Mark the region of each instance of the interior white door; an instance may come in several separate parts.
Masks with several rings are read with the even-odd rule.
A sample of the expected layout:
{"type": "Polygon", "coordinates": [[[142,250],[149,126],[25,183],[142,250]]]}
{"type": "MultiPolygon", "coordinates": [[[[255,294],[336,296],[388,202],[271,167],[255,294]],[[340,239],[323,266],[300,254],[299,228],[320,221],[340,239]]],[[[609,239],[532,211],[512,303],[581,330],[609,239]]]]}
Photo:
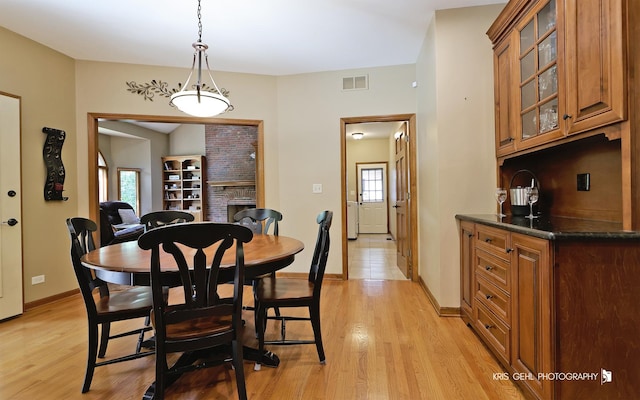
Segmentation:
{"type": "Polygon", "coordinates": [[[373,163],[371,164],[357,164],[357,168],[359,199],[359,233],[388,233],[387,182],[387,167],[386,163],[373,163]]]}
{"type": "Polygon", "coordinates": [[[14,97],[0,93],[0,233],[0,320],[22,314],[23,310],[22,253],[21,208],[21,188],[20,184],[21,172],[20,125],[20,98],[14,97]]]}

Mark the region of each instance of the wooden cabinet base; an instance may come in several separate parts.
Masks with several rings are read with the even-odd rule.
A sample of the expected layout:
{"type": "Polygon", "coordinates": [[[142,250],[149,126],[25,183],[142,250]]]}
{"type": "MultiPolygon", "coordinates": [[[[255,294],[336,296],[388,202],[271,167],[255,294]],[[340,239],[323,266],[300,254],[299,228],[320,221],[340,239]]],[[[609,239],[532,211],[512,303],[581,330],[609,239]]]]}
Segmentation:
{"type": "Polygon", "coordinates": [[[556,381],[556,399],[640,399],[640,317],[638,310],[640,303],[640,241],[615,242],[607,241],[593,241],[586,243],[563,243],[558,246],[555,256],[557,266],[555,272],[556,277],[554,301],[556,341],[557,345],[555,370],[559,372],[573,372],[598,373],[598,379],[593,381],[571,380],[556,381]],[[611,372],[611,381],[603,380],[603,370],[611,372]]]}
{"type": "Polygon", "coordinates": [[[468,248],[460,252],[468,258],[461,260],[461,272],[468,275],[462,279],[467,307],[471,307],[471,315],[463,311],[463,318],[489,348],[526,395],[532,399],[557,400],[590,399],[640,399],[640,321],[640,238],[595,239],[588,236],[574,239],[552,240],[501,230],[506,245],[487,253],[486,225],[461,220],[465,239],[460,243],[468,248]],[[493,275],[487,273],[486,268],[494,269],[487,259],[497,260],[506,255],[509,259],[500,264],[503,274],[493,275]],[[500,286],[503,276],[508,276],[510,285],[500,286]]]}

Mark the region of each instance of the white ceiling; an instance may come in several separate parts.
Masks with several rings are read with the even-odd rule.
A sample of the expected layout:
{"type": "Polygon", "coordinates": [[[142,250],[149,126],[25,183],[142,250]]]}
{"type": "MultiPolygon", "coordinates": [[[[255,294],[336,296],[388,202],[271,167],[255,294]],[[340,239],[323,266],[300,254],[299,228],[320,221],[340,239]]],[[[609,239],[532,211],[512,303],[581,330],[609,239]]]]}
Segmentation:
{"type": "MultiPolygon", "coordinates": [[[[203,42],[208,43],[210,63],[213,70],[273,75],[281,75],[415,63],[433,10],[500,3],[505,1],[486,0],[202,0],[203,42]]],[[[0,26],[48,46],[75,59],[190,68],[193,51],[191,45],[197,38],[197,0],[0,0],[0,26]]]]}

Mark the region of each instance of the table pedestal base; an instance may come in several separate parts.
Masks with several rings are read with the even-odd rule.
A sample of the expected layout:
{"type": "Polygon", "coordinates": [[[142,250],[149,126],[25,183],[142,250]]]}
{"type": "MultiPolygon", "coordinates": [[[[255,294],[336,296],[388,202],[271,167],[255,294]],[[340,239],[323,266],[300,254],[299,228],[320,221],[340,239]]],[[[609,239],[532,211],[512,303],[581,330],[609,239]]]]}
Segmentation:
{"type": "MultiPolygon", "coordinates": [[[[173,374],[169,375],[166,381],[167,387],[174,383],[184,373],[196,369],[219,365],[229,360],[224,356],[231,353],[230,349],[227,345],[222,348],[218,348],[216,352],[207,351],[187,352],[182,354],[171,368],[177,371],[173,374]],[[207,360],[198,367],[192,365],[199,360],[207,360]]],[[[279,366],[280,361],[277,355],[271,352],[266,350],[261,353],[258,349],[243,346],[243,359],[247,361],[259,362],[263,365],[274,368],[279,366]]],[[[153,400],[155,395],[155,381],[149,387],[143,396],[142,400],[153,400]]],[[[149,348],[155,348],[153,338],[144,342],[143,346],[149,348]]]]}

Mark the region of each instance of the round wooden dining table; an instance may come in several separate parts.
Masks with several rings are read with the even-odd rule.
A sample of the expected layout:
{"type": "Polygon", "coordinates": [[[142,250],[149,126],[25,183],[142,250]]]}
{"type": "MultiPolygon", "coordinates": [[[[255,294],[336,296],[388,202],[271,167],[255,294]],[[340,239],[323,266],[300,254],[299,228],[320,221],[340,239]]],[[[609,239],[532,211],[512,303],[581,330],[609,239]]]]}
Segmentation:
{"type": "MultiPolygon", "coordinates": [[[[150,286],[150,265],[151,251],[141,249],[136,241],[129,241],[99,248],[84,255],[81,260],[83,265],[94,270],[97,277],[107,282],[116,284],[138,286],[150,286]]],[[[245,279],[250,279],[279,270],[289,265],[294,261],[295,255],[304,249],[304,244],[300,241],[291,237],[259,234],[254,234],[253,239],[243,245],[245,260],[245,279]]],[[[259,361],[265,365],[275,367],[280,363],[277,355],[268,351],[260,352],[256,349],[244,345],[244,356],[245,360],[259,361]]],[[[175,286],[180,286],[180,279],[175,266],[175,273],[171,272],[175,261],[169,253],[161,252],[161,263],[165,272],[169,277],[168,282],[170,283],[172,275],[175,279],[175,286]]],[[[234,265],[235,261],[235,251],[232,246],[225,254],[221,263],[221,267],[234,265]]],[[[227,269],[232,275],[226,276],[222,267],[218,276],[221,282],[233,281],[232,269],[227,269]]],[[[211,246],[205,252],[209,261],[217,246],[211,246]]],[[[150,387],[143,398],[153,398],[153,387],[150,387]]],[[[184,249],[187,259],[196,252],[191,249],[184,249]]],[[[180,359],[178,363],[184,362],[180,359]]]]}
{"type": "MultiPolygon", "coordinates": [[[[136,241],[129,241],[99,248],[88,253],[82,257],[81,262],[87,267],[95,270],[96,276],[104,281],[116,284],[138,286],[150,286],[150,263],[151,251],[141,249],[136,241]]],[[[295,260],[295,255],[304,249],[304,244],[300,241],[291,237],[259,234],[254,234],[251,241],[244,244],[245,268],[245,278],[250,279],[276,271],[289,265],[295,260]]],[[[233,248],[226,252],[222,261],[221,267],[234,265],[235,259],[235,252],[233,248]]],[[[167,253],[161,252],[161,262],[164,270],[171,271],[171,266],[174,262],[173,257],[167,253]]],[[[216,247],[210,247],[207,256],[210,260],[216,247]]],[[[188,258],[195,250],[186,250],[184,255],[188,258]]],[[[229,281],[228,277],[221,275],[221,280],[229,281]]],[[[175,278],[179,279],[176,268],[175,278]]],[[[176,284],[180,284],[179,280],[176,284]]]]}

